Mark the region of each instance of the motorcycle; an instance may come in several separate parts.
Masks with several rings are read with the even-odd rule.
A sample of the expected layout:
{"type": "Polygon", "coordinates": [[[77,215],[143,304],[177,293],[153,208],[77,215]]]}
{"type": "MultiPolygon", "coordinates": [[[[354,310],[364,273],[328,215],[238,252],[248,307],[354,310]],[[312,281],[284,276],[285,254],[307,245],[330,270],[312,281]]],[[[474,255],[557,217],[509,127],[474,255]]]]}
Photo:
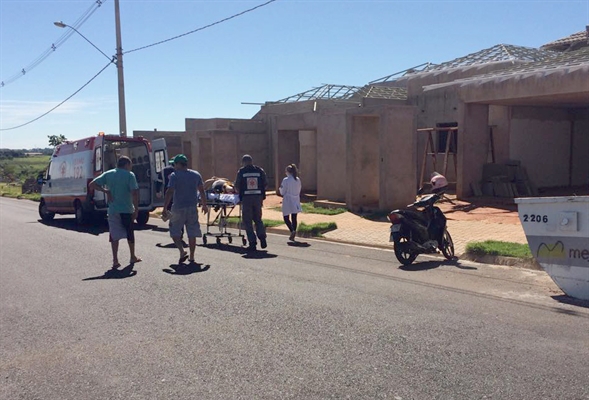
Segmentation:
{"type": "Polygon", "coordinates": [[[390,242],[394,242],[394,252],[397,259],[405,266],[412,264],[419,254],[428,254],[437,253],[439,249],[447,260],[454,260],[454,245],[450,234],[447,229],[446,218],[440,208],[434,205],[443,197],[441,192],[428,195],[409,205],[404,210],[397,209],[389,213],[388,218],[392,224],[390,228],[390,242]]]}

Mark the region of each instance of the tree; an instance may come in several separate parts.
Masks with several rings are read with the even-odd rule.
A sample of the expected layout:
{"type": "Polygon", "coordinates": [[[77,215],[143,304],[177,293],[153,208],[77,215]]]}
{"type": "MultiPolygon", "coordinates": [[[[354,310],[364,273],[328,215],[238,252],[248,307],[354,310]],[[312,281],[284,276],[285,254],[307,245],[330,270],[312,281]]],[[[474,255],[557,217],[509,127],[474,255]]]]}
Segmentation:
{"type": "Polygon", "coordinates": [[[67,138],[62,134],[60,135],[48,135],[49,141],[49,145],[55,147],[67,141],[67,138]]]}

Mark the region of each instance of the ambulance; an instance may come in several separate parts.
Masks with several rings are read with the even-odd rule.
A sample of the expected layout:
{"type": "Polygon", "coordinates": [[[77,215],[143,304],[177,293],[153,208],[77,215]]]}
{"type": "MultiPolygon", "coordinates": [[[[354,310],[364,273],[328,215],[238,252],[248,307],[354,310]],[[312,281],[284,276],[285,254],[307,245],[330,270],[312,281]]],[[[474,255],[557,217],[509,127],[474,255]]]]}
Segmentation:
{"type": "Polygon", "coordinates": [[[150,211],[162,206],[164,199],[157,192],[160,173],[167,163],[167,151],[164,139],[148,140],[142,137],[124,137],[113,135],[105,135],[102,131],[97,136],[78,140],[68,141],[55,147],[48,168],[38,181],[42,185],[39,215],[43,221],[50,221],[58,214],[73,214],[77,223],[82,224],[92,221],[93,217],[106,215],[108,204],[104,192],[90,190],[88,186],[93,179],[104,172],[116,167],[118,158],[125,155],[132,160],[132,170],[137,180],[139,188],[139,210],[137,220],[137,225],[145,225],[148,221],[150,211]]]}

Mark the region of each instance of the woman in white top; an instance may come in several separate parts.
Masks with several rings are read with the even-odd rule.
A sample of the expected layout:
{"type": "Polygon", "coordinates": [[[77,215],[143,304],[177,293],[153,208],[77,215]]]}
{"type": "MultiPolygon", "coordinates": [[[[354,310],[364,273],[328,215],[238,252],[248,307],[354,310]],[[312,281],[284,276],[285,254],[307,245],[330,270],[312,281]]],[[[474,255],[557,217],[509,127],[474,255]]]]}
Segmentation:
{"type": "Polygon", "coordinates": [[[300,178],[298,176],[298,171],[295,164],[291,164],[286,167],[286,176],[283,180],[279,189],[280,194],[283,198],[282,205],[282,211],[284,220],[291,233],[289,239],[293,242],[296,236],[297,222],[297,214],[302,211],[300,200],[301,184],[300,178]]]}

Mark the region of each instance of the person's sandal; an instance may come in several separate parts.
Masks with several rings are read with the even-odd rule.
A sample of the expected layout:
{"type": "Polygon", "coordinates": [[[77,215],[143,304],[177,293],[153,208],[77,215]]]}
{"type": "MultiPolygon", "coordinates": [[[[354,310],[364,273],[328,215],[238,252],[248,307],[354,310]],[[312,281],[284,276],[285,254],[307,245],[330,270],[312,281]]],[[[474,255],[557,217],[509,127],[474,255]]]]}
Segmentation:
{"type": "Polygon", "coordinates": [[[187,260],[189,256],[187,253],[184,253],[179,259],[178,265],[179,264],[181,264],[187,260]]]}

